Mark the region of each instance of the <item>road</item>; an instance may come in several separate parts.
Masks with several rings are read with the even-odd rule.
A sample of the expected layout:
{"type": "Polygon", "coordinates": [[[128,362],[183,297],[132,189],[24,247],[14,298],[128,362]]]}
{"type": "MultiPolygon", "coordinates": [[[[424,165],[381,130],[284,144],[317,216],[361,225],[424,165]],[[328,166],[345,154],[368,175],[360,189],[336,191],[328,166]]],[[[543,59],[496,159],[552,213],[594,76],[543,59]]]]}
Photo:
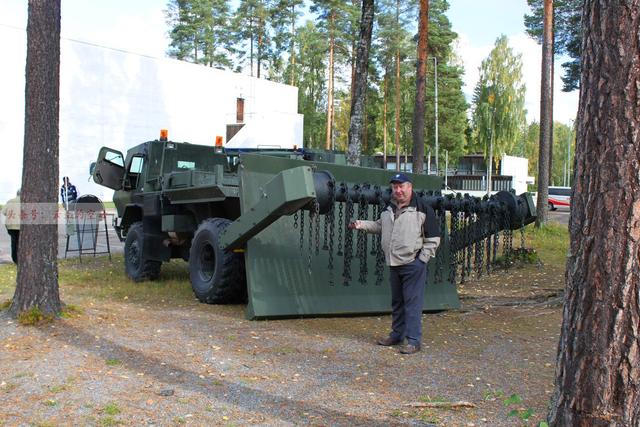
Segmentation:
{"type": "Polygon", "coordinates": [[[568,207],[558,207],[557,210],[553,211],[549,211],[549,220],[552,221],[557,222],[563,225],[567,225],[568,227],[569,217],[569,213],[570,211],[568,207]]]}

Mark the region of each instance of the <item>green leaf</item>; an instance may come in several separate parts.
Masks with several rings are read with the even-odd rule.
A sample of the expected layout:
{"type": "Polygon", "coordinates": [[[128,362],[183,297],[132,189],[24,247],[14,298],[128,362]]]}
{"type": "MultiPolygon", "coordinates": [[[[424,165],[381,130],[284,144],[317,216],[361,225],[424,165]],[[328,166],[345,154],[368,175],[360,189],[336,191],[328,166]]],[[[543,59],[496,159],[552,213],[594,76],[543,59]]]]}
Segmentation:
{"type": "Polygon", "coordinates": [[[517,417],[519,415],[519,411],[517,409],[513,409],[508,413],[507,417],[517,417]]]}
{"type": "Polygon", "coordinates": [[[520,418],[525,421],[529,419],[533,414],[534,412],[532,408],[528,408],[519,415],[520,418]]]}
{"type": "Polygon", "coordinates": [[[504,400],[504,405],[507,406],[514,404],[518,404],[522,403],[522,399],[519,395],[515,394],[513,394],[504,400]]]}

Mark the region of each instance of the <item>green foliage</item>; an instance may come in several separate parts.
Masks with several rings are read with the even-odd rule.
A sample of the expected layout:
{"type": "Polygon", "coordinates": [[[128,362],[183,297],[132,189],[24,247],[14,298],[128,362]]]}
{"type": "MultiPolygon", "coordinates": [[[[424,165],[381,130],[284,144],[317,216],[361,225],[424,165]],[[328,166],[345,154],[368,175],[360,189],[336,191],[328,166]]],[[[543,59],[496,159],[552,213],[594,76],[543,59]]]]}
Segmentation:
{"type": "Polygon", "coordinates": [[[113,416],[118,414],[122,411],[121,410],[118,404],[114,402],[111,402],[104,406],[102,410],[105,414],[113,416]]]}
{"type": "Polygon", "coordinates": [[[306,147],[313,148],[319,148],[324,146],[326,111],[325,99],[326,83],[325,78],[326,62],[326,52],[328,48],[327,40],[317,27],[312,21],[308,21],[299,29],[296,39],[297,54],[298,60],[296,68],[296,73],[298,77],[298,102],[300,112],[304,115],[303,140],[306,147]]]}
{"type": "Polygon", "coordinates": [[[526,238],[530,245],[536,248],[540,259],[544,264],[548,264],[560,267],[565,265],[567,255],[569,248],[569,234],[567,226],[552,222],[547,222],[542,227],[538,228],[531,226],[526,227],[525,232],[526,238]]]}
{"type": "MultiPolygon", "coordinates": [[[[581,19],[583,4],[583,0],[555,0],[553,4],[554,10],[554,54],[559,55],[567,55],[571,60],[563,63],[564,73],[562,79],[564,84],[563,91],[568,92],[578,89],[580,81],[580,69],[582,34],[582,26],[581,19]]],[[[524,17],[527,33],[541,44],[543,31],[543,12],[544,0],[526,0],[533,13],[524,17]]]]}
{"type": "Polygon", "coordinates": [[[24,326],[33,326],[48,323],[54,320],[54,316],[52,315],[43,313],[37,304],[31,308],[20,312],[17,317],[18,323],[24,326]]]}
{"type": "Polygon", "coordinates": [[[8,299],[0,303],[0,310],[4,310],[8,309],[11,305],[12,303],[12,299],[8,299]]]}
{"type": "Polygon", "coordinates": [[[109,366],[118,366],[122,363],[119,359],[115,358],[109,358],[105,360],[106,365],[109,366]]]}
{"type": "MultiPolygon", "coordinates": [[[[568,165],[570,171],[573,170],[573,165],[575,154],[575,142],[576,138],[575,129],[559,122],[554,122],[553,131],[553,146],[552,173],[550,185],[563,186],[571,186],[571,182],[566,182],[565,175],[565,169],[568,165]]],[[[569,178],[572,178],[570,173],[569,178]]]]}
{"type": "Polygon", "coordinates": [[[515,55],[509,46],[506,36],[502,35],[496,41],[495,47],[483,62],[480,68],[480,78],[474,90],[473,102],[474,106],[473,120],[475,147],[482,150],[487,155],[492,144],[494,159],[498,159],[502,153],[511,153],[515,147],[525,120],[525,111],[524,106],[525,86],[522,80],[522,66],[521,55],[515,55]]]}
{"type": "Polygon", "coordinates": [[[112,427],[120,425],[120,422],[112,416],[109,416],[111,415],[100,418],[98,422],[98,425],[102,427],[112,427]]]}
{"type": "Polygon", "coordinates": [[[171,42],[167,53],[170,57],[214,67],[232,67],[231,56],[233,52],[232,41],[230,37],[229,8],[227,0],[169,0],[165,14],[167,23],[170,28],[169,34],[171,42]]]}
{"type": "MultiPolygon", "coordinates": [[[[449,7],[448,0],[431,0],[429,14],[429,55],[438,59],[437,71],[438,83],[438,136],[440,160],[439,164],[444,167],[444,149],[449,152],[450,162],[454,162],[457,158],[465,153],[466,138],[465,133],[468,123],[466,112],[469,107],[462,91],[464,69],[459,63],[453,52],[453,44],[457,38],[457,33],[452,31],[450,22],[446,14],[449,7]]],[[[427,69],[426,120],[426,144],[431,147],[432,155],[435,155],[435,102],[434,73],[433,60],[429,60],[427,69]]]]}
{"type": "Polygon", "coordinates": [[[523,402],[522,398],[518,394],[513,394],[504,400],[503,404],[510,409],[506,417],[516,417],[525,422],[529,420],[534,413],[533,408],[511,408],[512,406],[517,405],[521,405],[523,402]]]}
{"type": "Polygon", "coordinates": [[[72,318],[77,317],[83,314],[84,313],[84,309],[76,305],[71,304],[67,304],[63,306],[62,310],[59,314],[60,317],[65,318],[72,318]]]}

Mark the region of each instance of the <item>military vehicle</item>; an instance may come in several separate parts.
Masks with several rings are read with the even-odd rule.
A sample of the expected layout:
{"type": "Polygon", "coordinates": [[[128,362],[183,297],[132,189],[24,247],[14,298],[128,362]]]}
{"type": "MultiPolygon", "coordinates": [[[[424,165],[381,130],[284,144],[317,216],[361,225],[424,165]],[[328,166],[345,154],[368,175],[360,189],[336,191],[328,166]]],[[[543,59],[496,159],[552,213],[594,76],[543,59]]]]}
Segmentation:
{"type": "MultiPolygon", "coordinates": [[[[114,227],[120,239],[124,241],[124,261],[126,273],[133,281],[155,280],[159,277],[162,263],[178,257],[187,261],[192,289],[199,300],[208,303],[247,303],[247,318],[302,315],[385,312],[389,310],[389,288],[380,285],[388,273],[382,264],[379,238],[350,230],[345,226],[353,219],[376,218],[390,198],[388,182],[394,171],[350,166],[322,161],[337,159],[334,154],[299,150],[232,153],[219,146],[205,146],[170,141],[162,137],[130,148],[126,155],[107,147],[101,149],[92,173],[95,182],[116,191],[113,198],[117,211],[114,227]]],[[[517,196],[509,192],[502,192],[484,200],[468,197],[441,196],[442,180],[436,176],[412,175],[417,196],[426,198],[438,215],[444,240],[435,259],[430,262],[430,278],[425,301],[427,311],[459,307],[455,283],[474,272],[489,271],[497,256],[498,244],[506,251],[512,250],[511,232],[535,220],[533,202],[527,193],[517,196]],[[498,234],[502,231],[504,241],[500,244],[498,234]]]]}

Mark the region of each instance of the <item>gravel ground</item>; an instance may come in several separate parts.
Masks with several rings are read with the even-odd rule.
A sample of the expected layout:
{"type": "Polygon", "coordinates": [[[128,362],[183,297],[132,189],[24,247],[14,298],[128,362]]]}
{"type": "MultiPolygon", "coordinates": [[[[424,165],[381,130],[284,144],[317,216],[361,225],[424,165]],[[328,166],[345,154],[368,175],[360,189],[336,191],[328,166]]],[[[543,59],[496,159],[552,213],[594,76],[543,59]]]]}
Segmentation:
{"type": "MultiPolygon", "coordinates": [[[[544,417],[553,386],[554,365],[562,309],[547,302],[557,296],[562,286],[562,272],[530,265],[461,286],[463,310],[423,315],[424,335],[423,352],[405,357],[395,349],[373,345],[375,338],[387,334],[391,316],[292,319],[265,321],[245,321],[244,306],[209,306],[189,299],[179,302],[139,301],[123,298],[92,298],[62,287],[64,302],[82,307],[82,314],[39,327],[23,327],[0,311],[0,425],[144,425],[387,426],[392,425],[495,426],[536,425],[544,417]],[[443,400],[448,402],[465,401],[475,405],[470,408],[438,409],[414,407],[406,404],[443,400]]],[[[0,292],[0,299],[10,298],[12,290],[0,292]]]]}

